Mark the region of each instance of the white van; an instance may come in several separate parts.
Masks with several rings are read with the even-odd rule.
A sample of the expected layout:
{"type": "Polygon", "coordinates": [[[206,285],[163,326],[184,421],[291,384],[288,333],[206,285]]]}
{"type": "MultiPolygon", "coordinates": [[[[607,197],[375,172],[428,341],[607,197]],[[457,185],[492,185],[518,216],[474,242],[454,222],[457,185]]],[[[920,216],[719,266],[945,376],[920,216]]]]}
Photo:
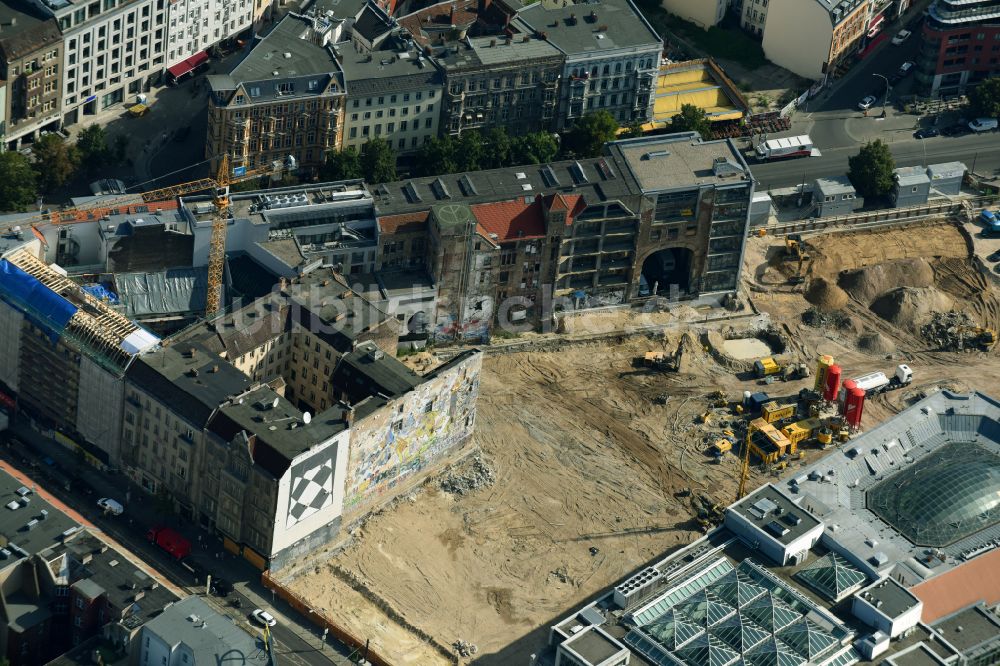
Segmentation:
{"type": "Polygon", "coordinates": [[[968,123],[968,127],[973,131],[979,133],[989,131],[994,131],[998,129],[998,121],[994,118],[978,118],[968,123]]]}

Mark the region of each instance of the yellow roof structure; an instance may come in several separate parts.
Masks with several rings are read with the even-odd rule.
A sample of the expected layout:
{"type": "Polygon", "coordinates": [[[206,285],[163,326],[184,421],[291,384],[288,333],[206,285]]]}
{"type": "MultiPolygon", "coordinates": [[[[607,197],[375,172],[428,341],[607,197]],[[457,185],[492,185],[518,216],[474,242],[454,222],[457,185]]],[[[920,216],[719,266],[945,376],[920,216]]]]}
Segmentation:
{"type": "Polygon", "coordinates": [[[642,128],[647,131],[664,128],[680,110],[683,104],[691,104],[705,110],[709,120],[715,122],[741,119],[747,111],[748,104],[735,85],[712,59],[699,59],[661,65],[655,94],[654,113],[653,121],[642,128]]]}

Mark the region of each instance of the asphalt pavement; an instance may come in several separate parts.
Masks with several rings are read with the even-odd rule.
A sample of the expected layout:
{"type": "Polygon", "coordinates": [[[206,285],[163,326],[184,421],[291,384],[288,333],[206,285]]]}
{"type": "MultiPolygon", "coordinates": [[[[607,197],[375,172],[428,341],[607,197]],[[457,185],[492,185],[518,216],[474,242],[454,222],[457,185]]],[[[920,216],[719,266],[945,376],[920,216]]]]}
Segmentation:
{"type": "Polygon", "coordinates": [[[241,558],[226,552],[218,538],[163,511],[156,502],[122,475],[99,471],[83,462],[75,453],[37,432],[23,421],[10,428],[10,433],[20,444],[3,448],[0,452],[14,466],[42,477],[52,468],[62,477],[71,479],[71,487],[68,491],[55,483],[40,483],[43,487],[131,551],[169,580],[189,593],[200,596],[251,634],[263,633],[250,616],[254,608],[262,608],[272,613],[279,622],[271,631],[279,663],[295,666],[348,666],[352,651],[329,636],[324,640],[318,628],[306,622],[303,617],[262,585],[259,571],[241,558]],[[233,590],[227,598],[206,594],[206,581],[145,538],[148,528],[163,524],[177,530],[192,542],[192,553],[185,561],[216,579],[221,578],[232,584],[233,590]],[[99,497],[111,497],[126,505],[122,516],[107,516],[95,505],[99,497]]]}

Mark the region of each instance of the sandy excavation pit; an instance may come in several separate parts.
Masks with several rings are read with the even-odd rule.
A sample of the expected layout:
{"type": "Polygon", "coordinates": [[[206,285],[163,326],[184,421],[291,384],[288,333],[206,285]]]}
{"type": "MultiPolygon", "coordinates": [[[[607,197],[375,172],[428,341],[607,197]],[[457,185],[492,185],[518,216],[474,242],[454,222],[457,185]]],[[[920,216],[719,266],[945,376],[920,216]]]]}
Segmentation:
{"type": "MultiPolygon", "coordinates": [[[[681,373],[661,373],[634,362],[647,351],[678,349],[680,331],[655,340],[640,336],[569,346],[554,352],[526,352],[487,357],[484,362],[476,441],[496,477],[492,485],[460,495],[443,492],[435,482],[369,520],[342,553],[321,556],[291,577],[290,587],[358,635],[371,637],[373,647],[397,664],[452,663],[427,637],[448,651],[457,640],[475,644],[477,653],[460,662],[494,665],[524,664],[545,645],[549,623],[569,613],[574,606],[674,546],[698,537],[689,499],[676,495],[687,487],[725,504],[734,499],[739,461],[730,454],[714,465],[706,448],[727,421],[705,426],[696,420],[708,408],[707,394],[720,389],[734,399],[744,390],[761,390],[756,381],[739,379],[703,350],[701,330],[694,328],[682,358],[681,373]]],[[[800,290],[755,285],[754,302],[789,339],[783,356],[812,363],[817,353],[832,354],[850,377],[908,362],[916,373],[913,386],[872,399],[865,408],[865,425],[877,424],[925,391],[944,385],[956,390],[987,389],[982,380],[1000,371],[999,353],[958,354],[935,351],[916,332],[891,324],[870,309],[871,303],[894,288],[932,288],[985,322],[1000,323],[995,292],[967,259],[965,238],[952,224],[827,236],[813,254],[810,279],[821,278],[848,297],[835,311],[852,323],[845,329],[806,326],[801,317],[811,305],[800,290]],[[930,285],[891,284],[887,278],[867,291],[837,284],[842,272],[901,259],[924,259],[932,274],[930,285]]],[[[746,274],[751,280],[779,238],[753,238],[748,245],[746,274]]],[[[764,387],[773,396],[792,396],[812,379],[764,387]]],[[[752,487],[772,477],[754,467],[752,487]]],[[[772,266],[770,274],[790,266],[772,266]]]]}

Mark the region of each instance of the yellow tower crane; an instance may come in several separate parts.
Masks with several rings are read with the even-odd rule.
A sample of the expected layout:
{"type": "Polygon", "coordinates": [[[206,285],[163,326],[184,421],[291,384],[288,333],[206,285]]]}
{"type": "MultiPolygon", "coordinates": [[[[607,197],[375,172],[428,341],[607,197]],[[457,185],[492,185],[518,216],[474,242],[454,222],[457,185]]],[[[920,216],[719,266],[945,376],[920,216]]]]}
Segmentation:
{"type": "Polygon", "coordinates": [[[32,225],[43,222],[59,225],[78,222],[77,214],[88,210],[107,209],[136,203],[136,196],[140,197],[143,203],[163,201],[205,190],[213,190],[213,202],[214,206],[209,251],[206,315],[211,316],[220,310],[223,272],[225,260],[227,222],[230,204],[229,191],[230,185],[249,180],[267,174],[277,175],[287,170],[295,170],[295,160],[287,156],[284,161],[251,169],[237,167],[231,170],[228,156],[222,156],[215,178],[204,178],[150,191],[108,199],[88,205],[61,209],[51,213],[37,215],[17,220],[18,225],[32,225]]]}
{"type": "Polygon", "coordinates": [[[747,433],[742,454],[742,459],[739,483],[736,501],[738,501],[746,495],[746,486],[748,481],[750,468],[750,446],[753,429],[749,423],[747,429],[747,433]]]}

